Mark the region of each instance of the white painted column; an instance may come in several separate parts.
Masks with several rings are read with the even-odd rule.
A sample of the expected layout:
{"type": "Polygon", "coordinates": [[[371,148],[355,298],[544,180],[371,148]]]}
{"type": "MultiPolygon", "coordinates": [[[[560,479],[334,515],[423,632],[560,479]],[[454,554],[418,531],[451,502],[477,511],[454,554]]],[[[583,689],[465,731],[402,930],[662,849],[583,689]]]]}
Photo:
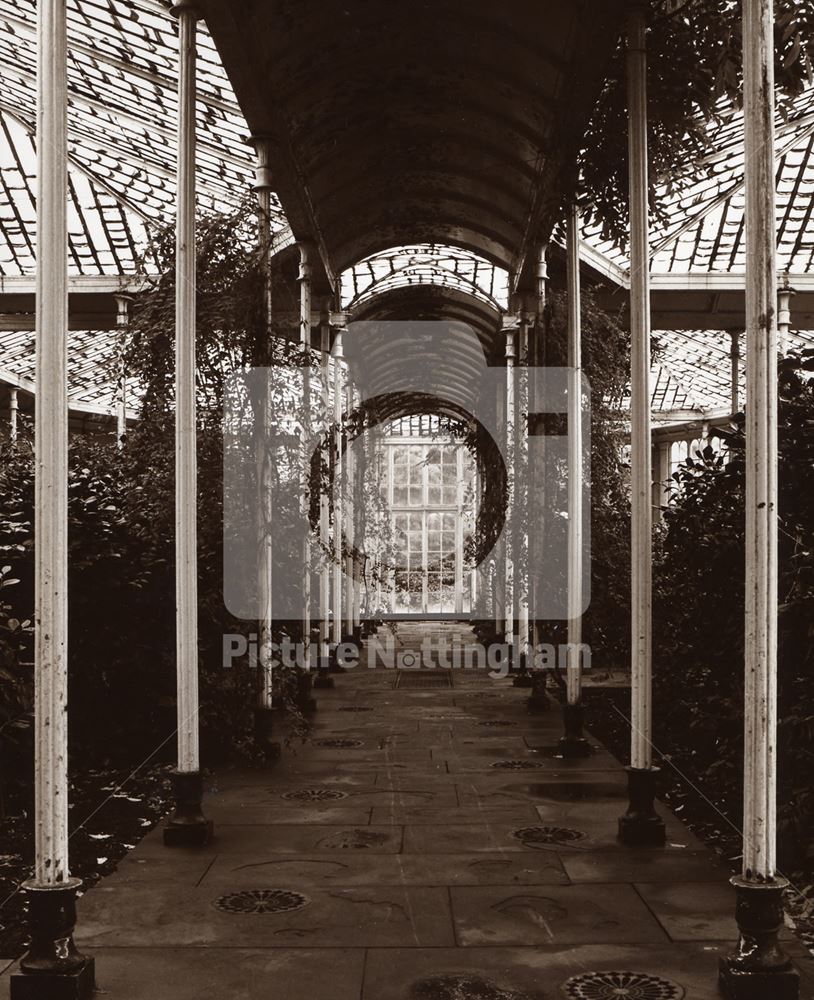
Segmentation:
{"type": "Polygon", "coordinates": [[[788,275],[784,275],[783,283],[778,291],[778,346],[781,356],[785,356],[791,348],[791,299],[795,292],[788,284],[788,275]]]}
{"type": "Polygon", "coordinates": [[[647,70],[645,8],[635,7],[629,12],[627,63],[629,134],[631,288],[630,292],[631,354],[631,496],[632,522],[631,553],[632,614],[631,645],[632,649],[631,766],[639,770],[652,767],[651,737],[652,633],[652,560],[650,358],[650,302],[647,131],[647,70]]]}
{"type": "Polygon", "coordinates": [[[333,321],[335,328],[334,341],[332,350],[334,383],[333,388],[334,459],[333,476],[333,533],[334,553],[332,599],[333,605],[332,638],[335,644],[340,643],[343,637],[343,572],[344,568],[343,541],[344,528],[343,475],[344,460],[343,451],[343,397],[344,393],[343,382],[344,355],[343,340],[345,325],[344,314],[334,314],[333,321]]]}
{"type": "Polygon", "coordinates": [[[528,369],[529,359],[529,317],[524,308],[521,315],[518,337],[519,368],[517,372],[516,459],[514,500],[517,525],[516,537],[518,551],[514,554],[516,600],[518,624],[518,650],[520,655],[530,657],[529,614],[529,546],[528,519],[530,492],[528,477],[528,431],[529,391],[528,369]]]}
{"type": "Polygon", "coordinates": [[[463,532],[464,522],[463,469],[463,448],[458,446],[455,453],[456,457],[456,510],[455,533],[455,564],[454,587],[454,612],[459,615],[463,613],[463,532]]]}
{"type": "Polygon", "coordinates": [[[582,689],[582,658],[581,653],[582,631],[583,551],[583,497],[584,487],[582,413],[582,379],[581,292],[579,246],[580,225],[579,208],[573,204],[568,212],[567,231],[568,335],[567,340],[568,389],[567,410],[568,434],[568,558],[567,562],[568,638],[566,673],[567,700],[570,705],[580,704],[582,689]]]}
{"type": "Polygon", "coordinates": [[[253,140],[256,155],[254,191],[258,202],[258,225],[263,265],[265,337],[260,360],[266,370],[263,377],[263,392],[257,416],[261,426],[256,438],[256,456],[258,491],[258,574],[257,581],[260,612],[259,621],[259,665],[261,673],[259,704],[261,708],[269,709],[273,707],[273,659],[272,651],[273,635],[273,542],[272,525],[273,505],[272,501],[273,471],[272,439],[273,425],[272,399],[273,327],[273,293],[271,259],[271,204],[272,182],[270,163],[270,139],[257,137],[253,140]]]}
{"type": "Polygon", "coordinates": [[[10,388],[9,403],[9,426],[10,440],[13,442],[17,440],[18,432],[18,412],[19,408],[18,397],[18,391],[16,387],[10,388]]]}
{"type": "Polygon", "coordinates": [[[730,342],[730,408],[733,415],[740,411],[740,360],[741,356],[740,351],[740,330],[729,330],[730,342]]]}
{"type": "MultiPolygon", "coordinates": [[[[354,626],[356,593],[355,562],[354,563],[356,488],[356,457],[352,441],[348,438],[345,459],[345,487],[344,512],[345,518],[344,527],[347,544],[347,553],[345,561],[345,615],[347,634],[351,634],[354,626]]],[[[354,406],[354,391],[348,376],[346,386],[347,414],[352,413],[354,406]]]]}
{"type": "MultiPolygon", "coordinates": [[[[319,524],[321,548],[319,605],[320,609],[320,657],[327,659],[330,652],[330,630],[329,613],[331,593],[330,534],[330,500],[327,488],[327,474],[330,455],[326,437],[326,443],[322,453],[320,482],[321,486],[319,501],[320,522],[319,524]]],[[[322,429],[326,432],[330,425],[330,373],[329,369],[330,349],[330,334],[329,315],[326,308],[321,316],[320,331],[320,380],[322,404],[322,429]]]]}
{"type": "Polygon", "coordinates": [[[116,295],[115,299],[117,307],[116,323],[119,334],[117,346],[118,358],[116,405],[116,431],[117,447],[122,449],[127,431],[127,388],[124,355],[126,331],[129,319],[129,297],[124,295],[116,295]]]}
{"type": "Polygon", "coordinates": [[[653,487],[653,506],[658,509],[657,517],[663,522],[663,513],[661,509],[669,502],[670,488],[670,456],[671,446],[670,442],[660,441],[654,444],[653,450],[656,468],[653,487]]]}
{"type": "MultiPolygon", "coordinates": [[[[546,500],[544,494],[546,485],[539,475],[545,464],[541,461],[540,448],[545,449],[545,438],[537,442],[534,466],[529,473],[529,487],[530,519],[534,524],[533,544],[528,557],[535,562],[535,571],[530,577],[532,608],[538,608],[540,579],[536,570],[536,561],[540,559],[544,546],[546,500]]],[[[529,342],[530,361],[535,368],[544,363],[545,312],[548,280],[547,244],[543,244],[537,251],[536,291],[533,327],[534,335],[529,342]]],[[[530,623],[530,643],[533,650],[537,648],[540,638],[540,622],[536,611],[530,623]]],[[[530,380],[529,396],[529,411],[537,414],[539,407],[537,379],[530,380]]]]}
{"type": "Polygon", "coordinates": [[[68,306],[67,275],[67,56],[65,0],[38,0],[37,219],[35,461],[35,884],[52,887],[68,880],[67,674],[68,452],[67,359],[68,306]]]}
{"type": "Polygon", "coordinates": [[[300,424],[301,502],[301,513],[305,533],[303,539],[302,558],[303,562],[302,617],[303,668],[308,669],[310,665],[311,651],[310,633],[311,629],[311,572],[312,552],[310,522],[310,477],[311,379],[311,283],[310,249],[307,244],[299,243],[300,265],[298,278],[300,291],[300,344],[303,355],[302,416],[300,424]]]}
{"type": "Polygon", "coordinates": [[[196,90],[196,30],[198,15],[189,3],[182,2],[174,8],[179,24],[179,52],[176,256],[176,344],[175,348],[176,428],[176,503],[175,518],[176,540],[177,704],[178,714],[178,770],[183,773],[199,771],[199,746],[197,548],[196,361],[196,248],[195,242],[196,90]]]}
{"type": "Polygon", "coordinates": [[[505,341],[506,375],[506,452],[507,484],[506,519],[503,533],[505,540],[505,595],[504,599],[505,635],[507,644],[514,646],[515,613],[516,609],[515,594],[515,572],[514,568],[515,550],[515,510],[514,505],[516,461],[516,408],[515,375],[517,330],[513,327],[504,328],[505,341]]]}
{"type": "Polygon", "coordinates": [[[772,0],[744,0],[744,28],[745,215],[747,246],[746,302],[747,370],[746,423],[746,536],[744,822],[743,872],[746,879],[769,880],[775,875],[777,672],[777,372],[775,180],[774,27],[772,0]]]}

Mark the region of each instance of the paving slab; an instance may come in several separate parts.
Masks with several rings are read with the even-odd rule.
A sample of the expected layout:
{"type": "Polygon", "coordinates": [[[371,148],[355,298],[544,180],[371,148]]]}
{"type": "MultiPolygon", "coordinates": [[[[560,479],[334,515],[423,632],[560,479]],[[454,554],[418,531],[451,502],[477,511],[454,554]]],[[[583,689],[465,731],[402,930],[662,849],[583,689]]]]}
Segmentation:
{"type": "Polygon", "coordinates": [[[633,887],[624,885],[602,886],[573,886],[566,887],[552,886],[534,890],[526,888],[507,890],[503,887],[453,888],[451,894],[457,937],[462,946],[526,945],[606,943],[663,943],[668,936],[633,887]]]}
{"type": "MultiPolygon", "coordinates": [[[[627,779],[622,764],[603,749],[587,760],[566,761],[556,755],[563,722],[558,708],[533,716],[525,711],[526,692],[477,672],[458,672],[447,691],[395,688],[393,672],[360,670],[337,676],[335,689],[320,694],[310,739],[285,748],[279,759],[264,766],[220,769],[207,777],[204,809],[215,821],[215,838],[204,848],[167,849],[158,830],[152,831],[109,877],[80,900],[77,942],[96,957],[100,987],[118,1000],[162,1000],[170,987],[173,1000],[228,996],[230,1000],[278,997],[300,1000],[554,1000],[570,976],[588,975],[598,997],[608,995],[602,975],[627,971],[640,977],[630,988],[688,1000],[717,1000],[717,962],[734,944],[734,903],[724,870],[665,806],[660,807],[669,830],[664,849],[634,850],[619,844],[615,825],[627,802],[627,779]]],[[[798,941],[789,937],[785,945],[811,980],[813,963],[798,941]]],[[[408,628],[405,643],[421,638],[425,625],[408,628]]],[[[9,980],[0,972],[0,999],[9,980]]]]}
{"type": "Polygon", "coordinates": [[[666,852],[660,849],[646,849],[630,852],[570,852],[561,856],[562,863],[572,882],[626,883],[645,882],[674,882],[681,877],[696,882],[728,881],[729,873],[710,852],[678,851],[666,852]]]}
{"type": "MultiPolygon", "coordinates": [[[[736,936],[737,930],[734,920],[735,890],[727,881],[714,885],[685,881],[680,883],[636,884],[636,889],[673,941],[698,941],[736,936]]],[[[783,928],[780,935],[787,939],[793,935],[787,928],[783,928]]]]}
{"type": "MultiPolygon", "coordinates": [[[[669,945],[598,944],[555,946],[538,944],[533,947],[489,947],[446,949],[379,949],[370,952],[367,961],[362,1000],[414,1000],[425,997],[438,997],[444,1000],[460,997],[476,997],[480,1000],[552,1000],[562,996],[563,985],[574,976],[589,974],[594,985],[604,980],[597,974],[615,970],[630,972],[638,977],[638,983],[651,987],[638,993],[642,997],[674,997],[686,1000],[721,1000],[717,987],[718,959],[732,950],[729,942],[710,942],[705,944],[669,945]],[[678,993],[661,986],[655,993],[652,987],[664,982],[678,985],[678,993]]],[[[810,987],[801,991],[801,1000],[812,1000],[810,987]]],[[[595,997],[613,997],[606,987],[604,992],[594,991],[595,997]]]]}
{"type": "Polygon", "coordinates": [[[397,853],[402,849],[403,829],[397,826],[334,826],[309,824],[295,825],[278,824],[260,825],[235,825],[221,827],[208,845],[198,848],[166,848],[159,837],[147,838],[138,848],[138,857],[162,855],[171,850],[182,856],[194,853],[204,856],[225,853],[289,854],[362,850],[371,853],[397,853]]]}
{"type": "Polygon", "coordinates": [[[517,853],[494,856],[471,853],[461,854],[387,855],[383,854],[347,855],[337,858],[324,855],[268,858],[258,861],[256,855],[219,855],[213,862],[199,883],[204,886],[238,884],[242,887],[277,884],[281,879],[288,884],[353,886],[358,885],[418,885],[422,886],[479,885],[510,885],[570,884],[560,857],[554,853],[538,856],[517,853]]]}
{"type": "Polygon", "coordinates": [[[199,887],[127,885],[119,887],[102,885],[83,899],[80,906],[81,933],[76,933],[79,948],[118,945],[146,947],[299,947],[355,947],[363,939],[368,947],[454,945],[454,940],[447,889],[399,886],[312,888],[303,891],[289,882],[270,887],[262,883],[252,888],[205,884],[199,887]],[[292,907],[273,912],[275,906],[292,907]]]}

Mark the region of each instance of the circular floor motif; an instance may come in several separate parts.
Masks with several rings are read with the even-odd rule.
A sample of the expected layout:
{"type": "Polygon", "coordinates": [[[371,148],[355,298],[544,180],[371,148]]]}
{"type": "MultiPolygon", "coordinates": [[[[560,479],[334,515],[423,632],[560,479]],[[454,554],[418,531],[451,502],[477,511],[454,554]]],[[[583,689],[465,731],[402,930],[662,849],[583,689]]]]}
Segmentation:
{"type": "Polygon", "coordinates": [[[339,790],[326,788],[303,788],[282,793],[281,798],[288,800],[308,802],[321,801],[333,801],[343,799],[347,797],[348,793],[339,790]]]}
{"type": "Polygon", "coordinates": [[[316,741],[315,746],[322,748],[333,748],[342,749],[357,748],[363,746],[362,740],[348,739],[323,739],[316,741]]]}
{"type": "Polygon", "coordinates": [[[623,997],[627,1000],[681,1000],[685,995],[684,988],[672,982],[649,974],[622,971],[602,971],[582,974],[571,978],[562,987],[563,995],[571,1000],[618,1000],[623,997]]]}
{"type": "Polygon", "coordinates": [[[411,1000],[529,1000],[526,995],[503,989],[492,982],[478,976],[466,975],[437,975],[415,982],[410,989],[411,1000]]]}
{"type": "Polygon", "coordinates": [[[544,766],[538,761],[527,759],[522,759],[518,760],[501,760],[493,762],[491,767],[496,769],[519,770],[535,769],[544,766]]]}
{"type": "Polygon", "coordinates": [[[253,889],[236,892],[222,896],[214,901],[215,907],[224,912],[235,914],[261,914],[286,912],[300,909],[310,902],[309,898],[300,893],[281,889],[253,889]]]}
{"type": "Polygon", "coordinates": [[[527,846],[559,844],[564,845],[582,840],[586,837],[585,833],[578,830],[553,826],[540,826],[518,829],[513,832],[513,836],[527,846]]]}

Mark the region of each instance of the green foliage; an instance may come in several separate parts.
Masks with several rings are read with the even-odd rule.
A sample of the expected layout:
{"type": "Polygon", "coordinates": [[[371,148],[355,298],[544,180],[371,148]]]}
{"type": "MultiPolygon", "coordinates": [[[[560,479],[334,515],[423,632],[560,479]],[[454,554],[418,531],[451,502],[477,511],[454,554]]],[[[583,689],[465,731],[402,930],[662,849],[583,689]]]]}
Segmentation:
{"type": "MultiPolygon", "coordinates": [[[[702,155],[708,151],[707,131],[710,123],[730,115],[740,101],[742,55],[741,0],[655,0],[648,35],[649,156],[651,169],[651,205],[657,219],[661,208],[654,194],[661,184],[666,190],[697,175],[702,155]]],[[[586,217],[601,221],[606,236],[626,245],[628,209],[627,96],[625,80],[625,46],[622,40],[607,72],[605,85],[583,143],[579,166],[581,175],[580,190],[586,217]]],[[[798,94],[811,82],[812,42],[814,35],[814,3],[810,0],[776,0],[776,78],[781,102],[798,94]]]]}
{"type": "MultiPolygon", "coordinates": [[[[727,436],[731,460],[726,462],[708,447],[700,458],[688,460],[674,476],[679,488],[665,513],[666,533],[655,579],[654,652],[656,744],[704,781],[736,823],[741,795],[744,631],[744,431],[742,418],[734,423],[727,436]]],[[[809,680],[814,661],[814,386],[808,374],[814,370],[814,351],[786,358],[780,365],[779,476],[779,701],[780,841],[787,864],[802,864],[814,819],[814,798],[808,778],[811,740],[814,735],[814,690],[809,680]]]]}

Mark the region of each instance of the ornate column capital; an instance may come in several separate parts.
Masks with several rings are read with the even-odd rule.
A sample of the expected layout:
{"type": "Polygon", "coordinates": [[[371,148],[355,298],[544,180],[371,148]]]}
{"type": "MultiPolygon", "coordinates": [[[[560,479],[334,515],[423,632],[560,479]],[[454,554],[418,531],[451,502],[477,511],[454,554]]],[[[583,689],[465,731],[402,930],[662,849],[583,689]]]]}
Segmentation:
{"type": "Polygon", "coordinates": [[[253,147],[256,156],[255,171],[255,181],[253,187],[254,192],[273,190],[273,182],[270,162],[272,145],[270,136],[262,134],[254,134],[246,142],[253,147]]]}
{"type": "Polygon", "coordinates": [[[183,14],[190,14],[194,16],[196,20],[202,19],[202,15],[198,7],[196,0],[178,0],[170,7],[169,11],[172,16],[178,18],[183,14]]]}

